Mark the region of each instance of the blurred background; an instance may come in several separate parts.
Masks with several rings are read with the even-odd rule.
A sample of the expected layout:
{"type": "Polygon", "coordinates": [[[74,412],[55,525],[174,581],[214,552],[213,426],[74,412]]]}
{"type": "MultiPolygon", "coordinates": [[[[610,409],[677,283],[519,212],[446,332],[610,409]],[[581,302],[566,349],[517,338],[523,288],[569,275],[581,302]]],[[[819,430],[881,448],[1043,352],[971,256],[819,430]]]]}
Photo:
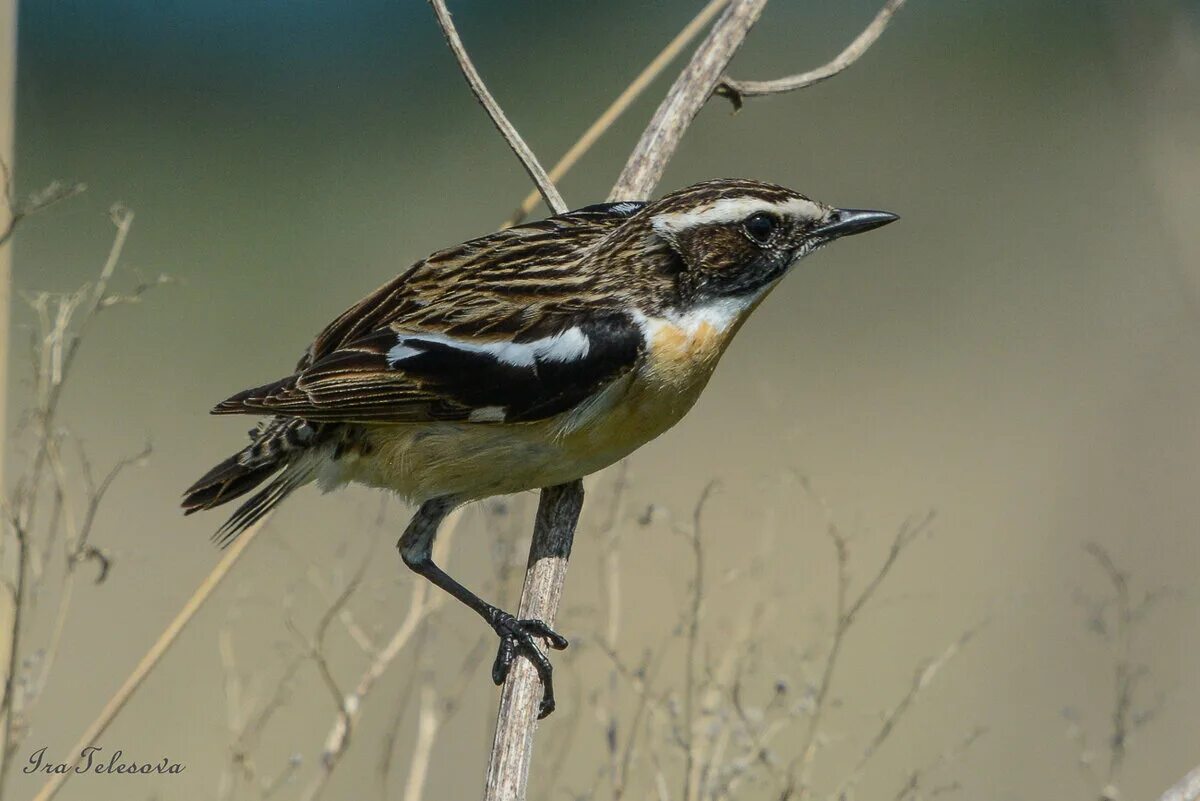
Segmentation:
{"type": "MultiPolygon", "coordinates": [[[[753,630],[745,696],[766,716],[777,682],[795,716],[771,743],[769,761],[786,766],[801,750],[833,627],[837,561],[826,528],[831,518],[849,539],[852,591],[874,576],[903,520],[937,510],[929,535],[912,542],[844,641],[812,770],[813,794],[828,794],[854,773],[876,730],[913,684],[914,670],[987,621],[920,694],[855,782],[860,798],[897,798],[912,771],[937,764],[920,792],[957,784],[961,798],[1097,798],[1107,769],[1118,643],[1100,631],[1113,587],[1084,545],[1097,542],[1127,576],[1132,595],[1163,599],[1136,620],[1128,663],[1139,668],[1119,784],[1123,798],[1153,798],[1200,761],[1200,606],[1193,587],[1200,564],[1200,226],[1200,12],[1194,3],[912,0],[873,49],[843,76],[796,94],[708,104],[686,137],[659,190],[726,175],[772,180],[836,205],[893,209],[903,222],[805,260],[744,328],[697,407],[677,428],[632,456],[619,506],[611,470],[592,480],[558,627],[574,644],[557,657],[560,711],[540,726],[534,798],[609,798],[607,727],[636,741],[628,797],[654,798],[658,770],[679,799],[682,757],[668,735],[689,652],[678,626],[694,587],[691,515],[706,485],[719,481],[703,511],[704,598],[696,660],[711,667],[753,630]],[[636,671],[648,653],[658,666],[644,715],[636,671]],[[619,605],[610,594],[612,542],[619,541],[619,605]]],[[[214,401],[288,372],[313,334],[341,310],[431,250],[495,229],[529,189],[525,176],[467,90],[425,2],[42,1],[20,3],[16,191],[22,196],[56,179],[87,182],[87,193],[24,222],[14,242],[14,292],[71,291],[97,275],[114,233],[105,210],[119,200],[137,213],[114,289],[165,273],[178,281],[99,315],[86,337],[59,412],[99,470],[153,442],[149,465],[121,475],[97,517],[92,541],[113,559],[107,582],[80,581],[54,669],[18,754],[63,755],[220,556],[207,539],[224,514],[178,515],[180,490],[242,443],[249,422],[206,415],[214,401]]],[[[415,581],[391,550],[409,512],[375,491],[302,492],[290,499],[99,743],[134,760],[184,763],[181,776],[75,776],[60,799],[263,797],[260,784],[281,777],[275,798],[302,798],[338,710],[305,646],[336,594],[367,564],[359,589],[325,639],[329,671],[346,691],[370,661],[352,634],[383,643],[406,614],[415,581]],[[231,767],[231,745],[241,737],[257,774],[231,767]],[[278,697],[273,714],[247,746],[245,726],[278,697]]],[[[552,163],[698,9],[699,2],[457,2],[454,17],[483,77],[543,162],[552,163]]],[[[447,606],[432,617],[373,689],[324,798],[405,798],[424,690],[440,723],[424,782],[425,799],[476,798],[482,783],[497,695],[488,678],[492,645],[471,613],[447,606]]],[[[770,78],[805,70],[832,58],[876,13],[875,2],[771,3],[730,70],[735,78],[770,78]]],[[[515,604],[535,496],[467,511],[447,565],[464,583],[515,604]]],[[[572,206],[600,201],[683,60],[678,61],[559,186],[572,206]]],[[[30,310],[15,299],[10,359],[8,475],[21,471],[20,410],[31,402],[30,310]]],[[[31,652],[54,626],[54,599],[40,599],[29,620],[31,652]]],[[[728,796],[779,799],[769,769],[728,796]]],[[[42,778],[13,771],[7,796],[31,798],[42,778]]],[[[705,701],[718,725],[737,710],[719,691],[705,701]]]]}

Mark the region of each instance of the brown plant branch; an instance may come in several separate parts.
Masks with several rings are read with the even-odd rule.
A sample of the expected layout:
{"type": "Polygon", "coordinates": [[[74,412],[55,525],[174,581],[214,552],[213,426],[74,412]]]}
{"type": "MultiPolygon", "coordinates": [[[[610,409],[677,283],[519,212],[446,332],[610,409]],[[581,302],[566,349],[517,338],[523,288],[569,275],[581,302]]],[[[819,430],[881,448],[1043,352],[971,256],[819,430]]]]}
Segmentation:
{"type": "Polygon", "coordinates": [[[746,97],[759,96],[789,92],[805,88],[833,77],[847,69],[860,59],[880,37],[888,26],[896,12],[905,4],[906,0],[888,0],[875,17],[861,33],[834,59],[815,69],[802,73],[770,81],[735,80],[727,76],[722,77],[714,92],[730,101],[735,109],[740,109],[746,97]]]}
{"type": "Polygon", "coordinates": [[[566,212],[569,208],[534,154],[504,114],[499,105],[489,91],[474,66],[458,34],[444,0],[429,0],[448,45],[453,53],[466,80],[476,98],[487,112],[493,123],[517,156],[549,208],[556,214],[566,212]]]}
{"type": "Polygon", "coordinates": [[[767,0],[732,0],[701,44],[660,105],[628,159],[609,195],[611,201],[643,199],[650,196],[692,121],[707,101],[721,76],[765,6],[767,0]]]}
{"type": "MultiPolygon", "coordinates": [[[[583,501],[582,481],[575,481],[542,490],[518,617],[540,619],[552,627],[561,595],[576,525],[583,501]]],[[[537,672],[528,660],[523,658],[514,661],[502,691],[494,742],[487,775],[485,801],[516,801],[525,797],[538,711],[543,691],[537,672]]]]}

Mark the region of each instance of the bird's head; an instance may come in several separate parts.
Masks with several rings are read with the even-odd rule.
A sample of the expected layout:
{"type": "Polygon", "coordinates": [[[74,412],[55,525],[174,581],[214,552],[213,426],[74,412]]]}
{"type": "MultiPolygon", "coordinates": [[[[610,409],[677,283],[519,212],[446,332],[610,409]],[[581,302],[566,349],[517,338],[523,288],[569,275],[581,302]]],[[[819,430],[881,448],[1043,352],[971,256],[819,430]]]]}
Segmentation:
{"type": "Polygon", "coordinates": [[[682,299],[690,304],[726,299],[759,297],[800,259],[836,239],[870,230],[899,219],[889,212],[838,208],[822,204],[781,186],[741,179],[722,179],[697,184],[669,194],[643,207],[636,216],[645,237],[666,244],[674,262],[675,280],[682,299]]]}

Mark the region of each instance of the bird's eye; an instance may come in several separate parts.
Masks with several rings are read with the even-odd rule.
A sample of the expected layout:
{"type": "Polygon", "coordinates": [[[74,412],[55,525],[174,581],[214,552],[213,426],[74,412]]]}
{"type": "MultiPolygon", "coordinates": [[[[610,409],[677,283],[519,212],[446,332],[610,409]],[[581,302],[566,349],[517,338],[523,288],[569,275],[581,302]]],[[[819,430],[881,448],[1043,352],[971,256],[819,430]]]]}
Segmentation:
{"type": "Polygon", "coordinates": [[[771,214],[764,212],[758,212],[746,219],[743,224],[744,231],[751,239],[760,244],[764,244],[768,242],[778,227],[778,220],[771,214]]]}

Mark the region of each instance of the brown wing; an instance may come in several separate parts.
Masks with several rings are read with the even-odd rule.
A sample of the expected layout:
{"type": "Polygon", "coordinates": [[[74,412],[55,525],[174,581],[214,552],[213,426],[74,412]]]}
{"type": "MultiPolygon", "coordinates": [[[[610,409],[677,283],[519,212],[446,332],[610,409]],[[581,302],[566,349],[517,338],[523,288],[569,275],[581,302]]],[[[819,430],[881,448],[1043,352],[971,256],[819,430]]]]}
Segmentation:
{"type": "Polygon", "coordinates": [[[270,413],[320,421],[365,422],[412,422],[450,420],[484,423],[521,422],[546,418],[570,409],[633,368],[642,354],[643,334],[633,320],[620,314],[580,318],[550,334],[517,342],[501,339],[459,338],[441,334],[403,332],[388,327],[336,350],[294,375],[265,386],[239,393],[214,409],[217,413],[270,413]]]}
{"type": "Polygon", "coordinates": [[[541,311],[559,315],[585,310],[592,304],[590,278],[573,270],[584,252],[644,206],[640,201],[597,205],[497,232],[437,252],[416,264],[341,314],[319,334],[295,368],[299,371],[337,350],[391,324],[405,330],[441,332],[459,336],[517,338],[538,321],[541,311]]]}
{"type": "Polygon", "coordinates": [[[567,410],[632,368],[641,354],[642,335],[635,323],[617,309],[614,299],[596,293],[590,277],[573,269],[587,248],[641,206],[627,203],[593,207],[495,234],[434,254],[347,311],[320,334],[292,376],[238,394],[215,407],[214,413],[272,413],[320,421],[415,422],[429,420],[508,422],[541,419],[567,410]]]}

